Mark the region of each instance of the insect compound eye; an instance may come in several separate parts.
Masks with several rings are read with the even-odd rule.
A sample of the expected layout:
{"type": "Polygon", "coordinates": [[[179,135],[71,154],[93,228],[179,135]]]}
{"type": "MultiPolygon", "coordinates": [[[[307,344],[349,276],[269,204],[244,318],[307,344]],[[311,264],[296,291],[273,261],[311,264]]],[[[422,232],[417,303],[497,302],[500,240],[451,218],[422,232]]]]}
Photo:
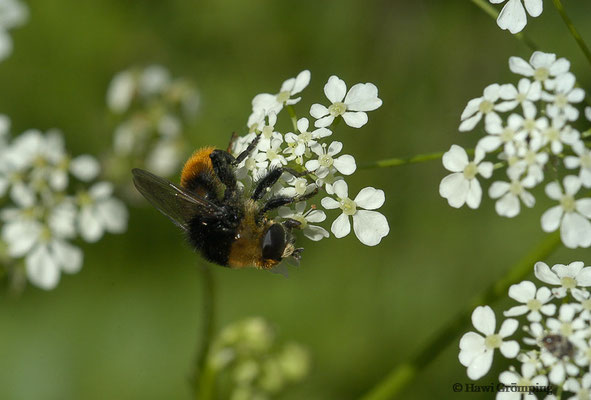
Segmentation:
{"type": "Polygon", "coordinates": [[[280,261],[282,260],[282,256],[286,245],[286,237],[284,228],[278,224],[273,224],[267,231],[264,236],[262,244],[262,254],[264,259],[270,259],[280,261]]]}

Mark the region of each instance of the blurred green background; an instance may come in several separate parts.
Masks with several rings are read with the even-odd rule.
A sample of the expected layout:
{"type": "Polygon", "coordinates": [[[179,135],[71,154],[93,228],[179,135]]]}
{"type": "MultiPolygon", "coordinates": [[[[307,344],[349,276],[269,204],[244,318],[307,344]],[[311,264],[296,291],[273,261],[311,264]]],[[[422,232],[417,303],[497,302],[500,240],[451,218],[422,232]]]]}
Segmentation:
{"type": "MultiPolygon", "coordinates": [[[[243,131],[253,95],[277,91],[282,81],[307,68],[312,71],[312,81],[296,110],[303,116],[312,102],[324,102],[322,87],[330,75],[336,74],[348,83],[374,82],[384,105],[370,115],[370,122],[359,131],[340,125],[337,134],[359,162],[449,149],[451,143],[473,146],[478,136],[458,133],[459,117],[468,99],[479,96],[488,83],[518,82],[508,69],[507,60],[512,54],[528,58],[531,52],[469,1],[319,1],[225,0],[189,1],[108,0],[94,1],[29,1],[29,23],[12,31],[15,53],[0,65],[0,111],[12,117],[14,133],[30,128],[62,128],[71,153],[103,153],[111,145],[113,125],[105,106],[105,92],[113,74],[128,67],[159,63],[169,68],[173,75],[192,78],[202,94],[202,108],[188,140],[196,147],[208,144],[224,147],[232,130],[243,131]]],[[[375,248],[364,247],[353,236],[314,243],[301,239],[306,249],[302,265],[287,278],[254,270],[233,271],[216,267],[218,327],[247,316],[262,315],[275,325],[281,338],[302,342],[312,353],[313,369],[306,381],[283,394],[282,399],[357,399],[397,364],[413,354],[471,299],[544,237],[538,219],[550,203],[540,195],[536,207],[511,220],[497,217],[492,200],[486,198],[479,210],[453,209],[438,194],[438,185],[445,173],[439,161],[393,169],[359,170],[349,181],[352,194],[367,185],[385,189],[387,202],[382,211],[390,221],[391,233],[375,248]]],[[[152,208],[132,208],[127,234],[107,236],[97,244],[83,244],[85,263],[79,275],[64,275],[57,289],[47,292],[29,286],[19,299],[0,294],[0,399],[190,399],[188,379],[197,345],[201,310],[200,259],[186,246],[174,226],[152,208]]],[[[548,0],[544,14],[528,24],[526,31],[544,50],[568,57],[580,82],[590,87],[589,68],[548,0]]],[[[451,398],[453,382],[469,382],[464,368],[457,362],[457,340],[402,395],[405,399],[451,398]]],[[[585,38],[591,38],[590,3],[567,2],[567,9],[585,38]]],[[[548,262],[568,262],[581,259],[590,264],[589,252],[560,249],[548,262]]],[[[482,381],[497,380],[498,367],[482,381]]]]}

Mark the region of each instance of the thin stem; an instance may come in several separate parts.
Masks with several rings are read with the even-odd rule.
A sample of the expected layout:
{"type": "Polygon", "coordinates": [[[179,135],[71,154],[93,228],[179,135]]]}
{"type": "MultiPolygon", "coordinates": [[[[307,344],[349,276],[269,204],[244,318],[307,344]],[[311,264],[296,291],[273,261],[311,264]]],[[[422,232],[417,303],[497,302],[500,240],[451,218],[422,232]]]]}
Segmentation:
{"type": "Polygon", "coordinates": [[[591,65],[591,52],[589,48],[575,27],[571,20],[566,13],[562,4],[561,0],[553,0],[553,3],[558,12],[561,16],[563,20],[577,44],[591,65]]]}
{"type": "Polygon", "coordinates": [[[503,277],[491,285],[471,302],[466,308],[446,325],[413,357],[398,366],[382,381],[377,384],[374,388],[360,399],[365,400],[381,400],[392,399],[402,391],[418,374],[422,369],[436,359],[439,354],[458,338],[460,334],[468,329],[472,312],[478,305],[491,304],[503,297],[507,296],[507,292],[510,286],[526,278],[532,271],[534,265],[537,261],[546,259],[560,244],[560,233],[556,232],[546,237],[521,260],[510,268],[503,277]]]}
{"type": "MultiPolygon", "coordinates": [[[[358,166],[358,169],[363,169],[382,168],[399,166],[409,164],[419,163],[428,161],[437,160],[441,159],[446,152],[437,152],[431,153],[421,154],[406,158],[393,158],[387,159],[371,162],[363,163],[358,166]]],[[[467,154],[471,156],[474,152],[474,149],[466,149],[467,154]]]]}
{"type": "Polygon", "coordinates": [[[290,116],[294,131],[294,133],[297,133],[298,132],[297,125],[297,115],[296,115],[294,107],[291,105],[287,105],[286,108],[290,116]]]}
{"type": "Polygon", "coordinates": [[[196,400],[209,400],[213,399],[215,376],[214,372],[208,365],[208,356],[210,349],[214,331],[215,315],[215,291],[213,274],[209,265],[203,264],[200,269],[201,270],[203,290],[203,296],[202,312],[200,316],[202,321],[201,332],[198,344],[197,354],[195,358],[193,377],[191,381],[196,400]]]}

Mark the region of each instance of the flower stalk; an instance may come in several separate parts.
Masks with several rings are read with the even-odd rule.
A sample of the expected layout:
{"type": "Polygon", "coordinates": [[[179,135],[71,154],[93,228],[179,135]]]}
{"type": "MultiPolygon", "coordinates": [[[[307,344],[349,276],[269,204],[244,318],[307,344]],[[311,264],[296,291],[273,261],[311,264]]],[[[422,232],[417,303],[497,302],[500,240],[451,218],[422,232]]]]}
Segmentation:
{"type": "MultiPolygon", "coordinates": [[[[420,163],[429,161],[438,160],[442,158],[445,152],[435,152],[433,153],[429,153],[421,154],[405,158],[393,158],[363,163],[358,166],[358,169],[364,169],[383,168],[400,166],[410,164],[420,163]]],[[[469,156],[474,154],[474,149],[465,149],[469,156]]]]}
{"type": "Polygon", "coordinates": [[[531,267],[539,260],[545,259],[557,249],[560,243],[560,237],[558,233],[553,233],[545,238],[522,259],[518,262],[500,279],[492,284],[465,307],[455,318],[451,320],[414,356],[407,361],[399,365],[382,381],[361,398],[361,400],[383,400],[395,398],[417,376],[419,372],[436,359],[439,355],[444,350],[466,330],[470,323],[470,317],[474,308],[483,304],[489,304],[505,296],[510,286],[521,281],[531,273],[531,267]]]}
{"type": "Polygon", "coordinates": [[[202,299],[201,328],[201,333],[199,338],[197,354],[195,358],[194,371],[191,381],[193,388],[196,400],[206,400],[213,399],[214,394],[215,374],[213,370],[208,364],[208,357],[210,350],[214,332],[215,324],[215,287],[213,275],[209,265],[203,264],[200,269],[202,277],[203,293],[202,299]]]}
{"type": "Polygon", "coordinates": [[[571,20],[566,13],[562,4],[561,0],[553,0],[554,5],[577,44],[591,65],[591,51],[574,25],[571,20]]]}

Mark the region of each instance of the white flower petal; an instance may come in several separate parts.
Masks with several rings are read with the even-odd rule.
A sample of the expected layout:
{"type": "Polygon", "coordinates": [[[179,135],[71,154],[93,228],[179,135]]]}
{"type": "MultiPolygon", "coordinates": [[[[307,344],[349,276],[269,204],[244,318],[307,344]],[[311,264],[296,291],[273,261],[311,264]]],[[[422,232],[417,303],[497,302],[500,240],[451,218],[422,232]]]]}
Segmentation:
{"type": "Polygon", "coordinates": [[[454,172],[462,172],[469,162],[467,154],[465,150],[460,146],[454,144],[450,148],[442,157],[443,166],[448,170],[454,172]]]}
{"type": "Polygon", "coordinates": [[[336,238],[341,238],[347,236],[350,232],[351,228],[350,223],[348,216],[343,213],[332,223],[331,228],[332,233],[334,234],[336,238]]]}
{"type": "Polygon", "coordinates": [[[561,281],[560,280],[555,273],[551,271],[547,264],[543,262],[537,262],[534,267],[534,270],[536,278],[543,282],[548,283],[554,285],[560,285],[561,281]]]}
{"type": "Polygon", "coordinates": [[[345,82],[337,77],[338,76],[332,75],[327,82],[324,87],[324,92],[327,98],[333,103],[337,102],[341,102],[344,98],[346,93],[346,86],[345,82]]]}
{"type": "Polygon", "coordinates": [[[353,225],[356,236],[363,244],[370,246],[374,246],[380,243],[381,239],[389,233],[389,226],[386,217],[379,212],[362,210],[358,210],[353,216],[353,225]]]}
{"type": "Polygon", "coordinates": [[[347,106],[347,110],[358,111],[371,111],[377,109],[382,105],[382,101],[378,97],[378,89],[373,83],[367,83],[363,84],[359,83],[351,87],[345,98],[344,102],[347,106]]]}
{"type": "Polygon", "coordinates": [[[27,275],[32,284],[46,290],[50,290],[56,287],[59,281],[60,273],[59,268],[55,260],[53,259],[46,246],[38,246],[26,257],[26,265],[27,275]]]}
{"type": "Polygon", "coordinates": [[[467,372],[469,378],[473,380],[477,380],[484,376],[490,369],[492,363],[493,355],[493,351],[486,351],[478,356],[472,361],[468,367],[467,372]]]}
{"type": "Polygon", "coordinates": [[[344,175],[350,175],[354,173],[356,169],[356,165],[354,157],[350,155],[345,154],[333,160],[333,165],[338,171],[344,175]]]}
{"type": "Polygon", "coordinates": [[[342,115],[343,119],[348,126],[356,128],[359,128],[365,125],[368,121],[368,117],[366,113],[361,111],[359,112],[346,112],[342,115]]]}
{"type": "Polygon", "coordinates": [[[480,332],[486,335],[490,335],[494,334],[496,323],[496,319],[493,310],[488,306],[478,306],[473,312],[471,318],[474,327],[480,332]]]}
{"type": "Polygon", "coordinates": [[[70,167],[70,172],[77,178],[83,181],[88,182],[97,177],[100,171],[100,165],[98,161],[93,156],[87,155],[81,155],[71,160],[70,167]]]}
{"type": "Polygon", "coordinates": [[[536,292],[536,287],[534,283],[530,281],[524,281],[520,283],[512,285],[509,289],[508,293],[510,297],[521,303],[526,303],[530,300],[535,298],[536,292]]]}
{"type": "Polygon", "coordinates": [[[355,198],[354,201],[358,206],[367,210],[374,210],[381,207],[384,203],[385,199],[385,195],[383,191],[372,187],[366,187],[361,190],[355,198]]]}

